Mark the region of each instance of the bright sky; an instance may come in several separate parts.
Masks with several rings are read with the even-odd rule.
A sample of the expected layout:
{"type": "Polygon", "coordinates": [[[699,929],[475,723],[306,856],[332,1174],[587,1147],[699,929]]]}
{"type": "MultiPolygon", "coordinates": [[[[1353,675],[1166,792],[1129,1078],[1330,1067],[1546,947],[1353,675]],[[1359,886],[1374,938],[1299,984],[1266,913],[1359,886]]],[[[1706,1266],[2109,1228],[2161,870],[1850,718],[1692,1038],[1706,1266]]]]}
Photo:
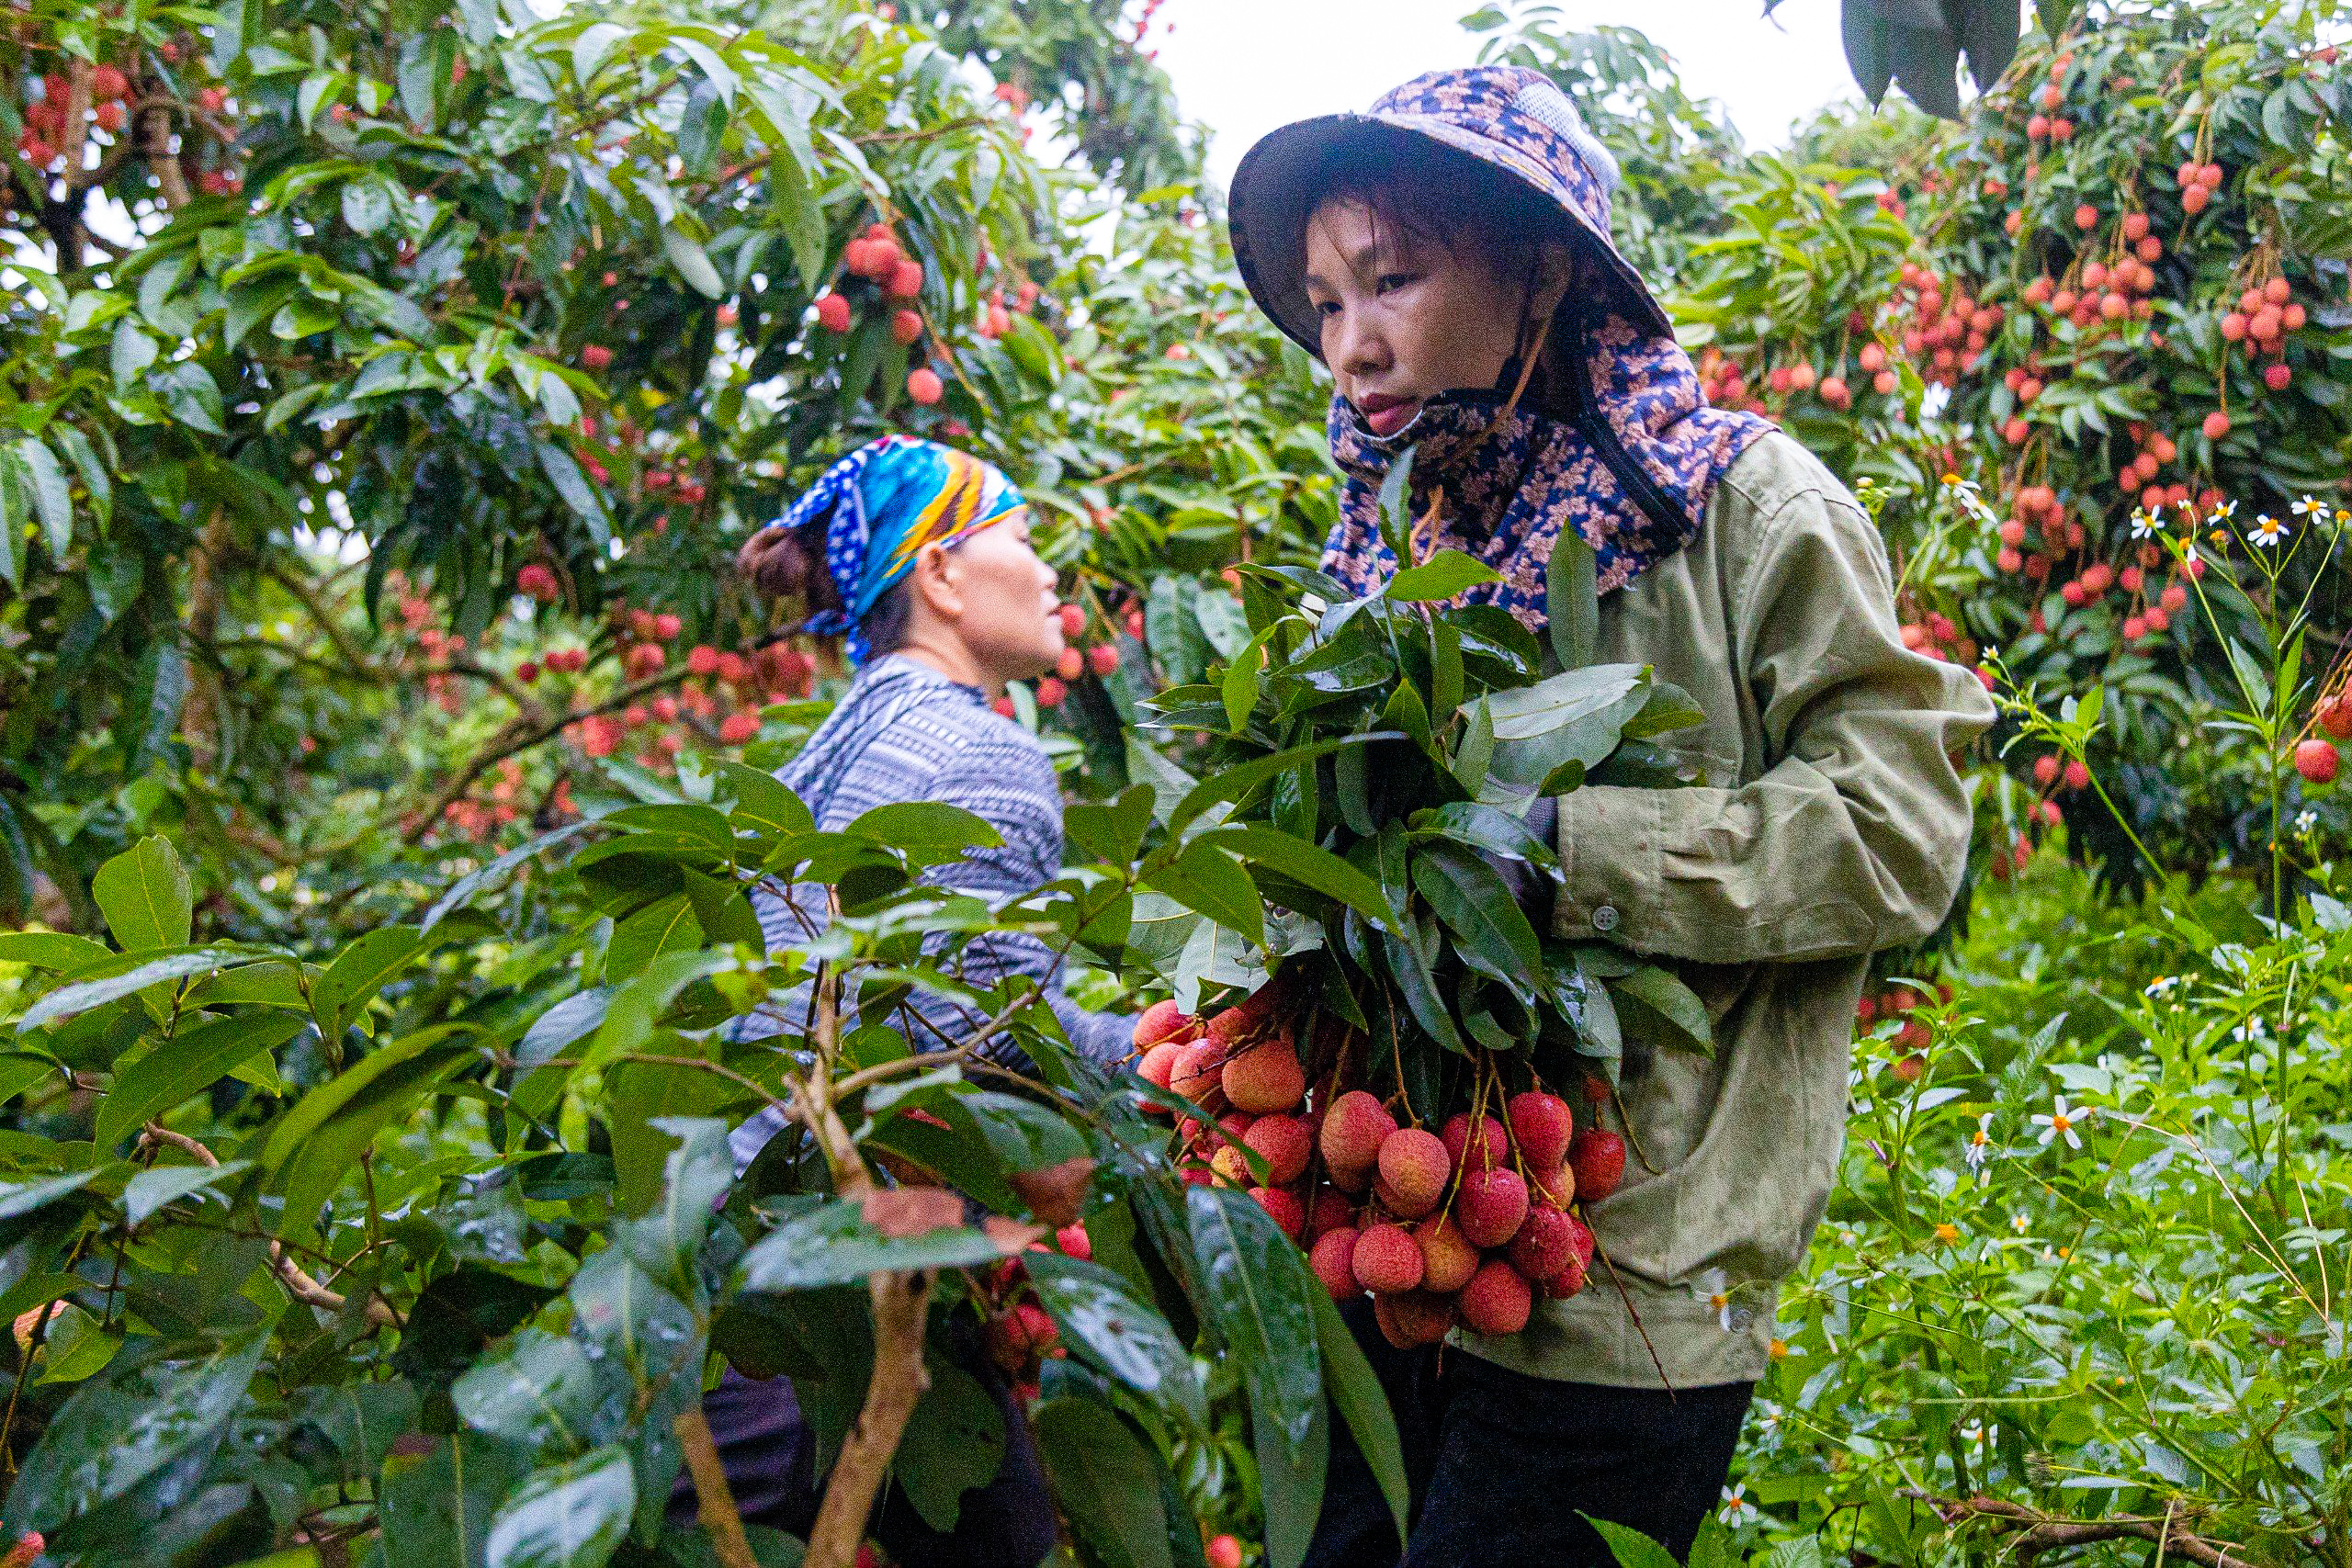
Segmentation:
{"type": "MultiPolygon", "coordinates": [[[[1256,137],[1293,118],[1367,106],[1380,92],[1426,71],[1476,63],[1476,44],[1457,21],[1476,7],[1472,0],[1165,0],[1152,41],[1174,84],[1182,113],[1212,128],[1211,171],[1221,184],[1256,137]]],[[[1684,86],[1695,96],[1718,98],[1750,146],[1783,145],[1792,124],[1836,98],[1856,96],[1839,43],[1838,0],[1785,0],[1770,21],[1763,19],[1761,0],[1557,0],[1563,26],[1628,25],[1641,28],[1676,60],[1684,86]]]]}

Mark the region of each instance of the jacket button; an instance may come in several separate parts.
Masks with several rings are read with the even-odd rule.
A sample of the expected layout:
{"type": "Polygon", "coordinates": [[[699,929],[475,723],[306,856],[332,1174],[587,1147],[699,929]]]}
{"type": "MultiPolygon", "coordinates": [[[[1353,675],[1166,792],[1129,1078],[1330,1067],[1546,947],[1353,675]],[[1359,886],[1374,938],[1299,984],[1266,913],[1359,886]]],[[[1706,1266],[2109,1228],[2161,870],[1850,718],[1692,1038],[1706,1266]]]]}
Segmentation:
{"type": "Polygon", "coordinates": [[[1616,929],[1620,921],[1619,912],[1611,906],[1604,904],[1595,908],[1591,917],[1591,924],[1595,930],[1605,933],[1616,929]]]}

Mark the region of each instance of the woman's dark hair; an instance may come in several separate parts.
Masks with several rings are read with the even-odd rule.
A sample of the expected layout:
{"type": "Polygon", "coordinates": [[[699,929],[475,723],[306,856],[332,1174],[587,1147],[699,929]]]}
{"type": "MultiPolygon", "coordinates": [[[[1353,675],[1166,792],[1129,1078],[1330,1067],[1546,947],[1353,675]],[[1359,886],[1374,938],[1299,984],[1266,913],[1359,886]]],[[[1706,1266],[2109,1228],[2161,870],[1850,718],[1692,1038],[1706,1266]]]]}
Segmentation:
{"type": "MultiPolygon", "coordinates": [[[[774,525],[752,535],[739,550],[737,566],[762,594],[797,604],[806,615],[845,607],[823,558],[823,523],[812,523],[797,529],[774,525]]],[[[912,594],[903,579],[883,593],[860,624],[871,653],[892,652],[906,644],[912,618],[912,594]]]]}
{"type": "MultiPolygon", "coordinates": [[[[1566,245],[1576,271],[1560,310],[1588,309],[1584,241],[1567,218],[1522,183],[1495,166],[1416,134],[1399,132],[1374,157],[1358,147],[1336,147],[1310,175],[1308,215],[1332,202],[1361,206],[1371,214],[1375,235],[1385,226],[1437,244],[1459,259],[1476,261],[1506,283],[1533,282],[1547,249],[1566,245]]],[[[1530,390],[1539,402],[1551,403],[1565,335],[1555,322],[1530,390]]]]}

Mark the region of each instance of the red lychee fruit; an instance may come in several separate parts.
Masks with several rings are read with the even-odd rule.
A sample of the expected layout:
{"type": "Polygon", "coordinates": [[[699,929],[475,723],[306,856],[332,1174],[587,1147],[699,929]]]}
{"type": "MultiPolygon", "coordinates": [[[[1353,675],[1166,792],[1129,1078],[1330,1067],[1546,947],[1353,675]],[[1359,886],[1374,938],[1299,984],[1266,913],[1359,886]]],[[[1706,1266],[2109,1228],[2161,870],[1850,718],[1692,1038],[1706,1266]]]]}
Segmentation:
{"type": "Polygon", "coordinates": [[[1261,1116],[1251,1126],[1242,1141],[1268,1163],[1267,1184],[1284,1188],[1304,1174],[1311,1154],[1312,1139],[1306,1122],[1295,1116],[1278,1113],[1261,1116]]]}
{"type": "Polygon", "coordinates": [[[1510,1260],[1530,1280],[1551,1279],[1573,1256],[1569,1216],[1564,1211],[1544,1204],[1531,1208],[1523,1224],[1509,1244],[1510,1260]]]}
{"type": "Polygon", "coordinates": [[[893,342],[902,345],[911,345],[922,335],[924,321],[919,312],[902,309],[892,313],[889,333],[893,342]]]}
{"type": "Polygon", "coordinates": [[[1384,1200],[1401,1218],[1417,1218],[1433,1210],[1442,1198],[1452,1166],[1441,1139],[1420,1128],[1400,1128],[1381,1143],[1377,1162],[1384,1200]]]}
{"type": "Polygon", "coordinates": [[[1423,1257],[1422,1288],[1441,1293],[1460,1290],[1472,1278],[1480,1263],[1479,1252],[1450,1217],[1436,1214],[1418,1222],[1413,1232],[1423,1257]]]}
{"type": "Polygon", "coordinates": [[[2339,739],[2352,737],[2352,691],[2346,691],[2318,705],[2315,716],[2318,725],[2330,735],[2339,739]]]}
{"type": "Polygon", "coordinates": [[[1588,1202],[1600,1201],[1615,1190],[1622,1178],[1626,1159],[1626,1145],[1622,1134],[1605,1129],[1592,1128],[1578,1134],[1572,1142],[1568,1158],[1577,1192],[1588,1202]]]}
{"type": "Polygon", "coordinates": [[[708,645],[697,645],[689,650],[686,661],[688,671],[696,677],[707,677],[717,673],[720,656],[716,649],[708,645]]]}
{"type": "Polygon", "coordinates": [[[1513,1141],[1526,1165],[1533,1170],[1551,1170],[1563,1161],[1573,1134],[1573,1117],[1567,1103],[1558,1096],[1544,1091],[1528,1090],[1513,1096],[1507,1103],[1506,1115],[1513,1141]]]}
{"type": "Polygon", "coordinates": [[[1192,1037],[1195,1032],[1195,1021],[1180,1008],[1174,998],[1169,998],[1154,1003],[1138,1015],[1133,1029],[1133,1042],[1137,1047],[1148,1050],[1166,1041],[1192,1037]]]}
{"type": "Polygon", "coordinates": [[[906,390],[911,400],[920,405],[930,406],[937,404],[944,395],[944,382],[938,374],[927,367],[921,367],[910,372],[906,383],[906,390]]]}
{"type": "Polygon", "coordinates": [[[719,728],[720,740],[725,744],[739,745],[748,742],[756,737],[761,727],[761,720],[758,714],[749,711],[738,711],[728,716],[721,722],[719,728]]]}
{"type": "Polygon", "coordinates": [[[1315,1192],[1308,1209],[1307,1235],[1311,1241],[1340,1228],[1352,1228],[1353,1209],[1347,1196],[1333,1187],[1322,1186],[1315,1192]]]}
{"type": "Polygon", "coordinates": [[[1425,1268],[1422,1252],[1411,1235],[1400,1225],[1382,1222],[1366,1228],[1358,1235],[1350,1259],[1355,1280],[1365,1290],[1392,1294],[1415,1289],[1420,1284],[1425,1268]]]}
{"type": "Polygon", "coordinates": [[[921,293],[924,278],[923,269],[921,264],[910,259],[899,259],[894,263],[884,282],[886,293],[892,298],[904,299],[916,298],[921,293]]]}
{"type": "Polygon", "coordinates": [[[1073,604],[1063,604],[1057,608],[1063,637],[1067,640],[1074,640],[1083,633],[1086,618],[1081,607],[1073,604]]]}
{"type": "Polygon", "coordinates": [[[1298,1104],[1305,1091],[1304,1073],[1295,1050],[1286,1041],[1277,1038],[1243,1049],[1226,1061],[1221,1073],[1225,1095],[1238,1107],[1254,1112],[1283,1111],[1298,1104]]]}
{"type": "Polygon", "coordinates": [[[1304,1205],[1295,1194],[1286,1190],[1261,1186],[1249,1188],[1249,1196],[1270,1214],[1287,1237],[1295,1242],[1303,1232],[1306,1218],[1304,1205]]]}
{"type": "Polygon", "coordinates": [[[1223,1048],[1212,1041],[1196,1041],[1180,1047],[1169,1085],[1176,1092],[1199,1104],[1206,1104],[1213,1094],[1221,1094],[1220,1075],[1224,1055],[1223,1048]]]}
{"type": "Polygon", "coordinates": [[[2231,422],[2224,412],[2215,410],[2205,415],[2199,427],[2208,441],[2218,441],[2227,434],[2231,427],[2231,422]]]}
{"type": "Polygon", "coordinates": [[[1334,1179],[1352,1190],[1360,1190],[1377,1160],[1382,1144],[1397,1130],[1396,1122],[1374,1095],[1359,1089],[1339,1096],[1326,1113],[1318,1137],[1318,1148],[1334,1179]]]}
{"type": "Polygon", "coordinates": [[[1465,1325],[1476,1333],[1493,1336],[1513,1335],[1525,1327],[1532,1310],[1532,1295],[1529,1283],[1509,1262],[1498,1258],[1484,1263],[1458,1295],[1459,1309],[1465,1325]]]}
{"type": "Polygon", "coordinates": [[[581,364],[591,372],[600,372],[607,368],[613,361],[613,351],[605,345],[595,344],[584,345],[581,352],[581,364]]]}
{"type": "Polygon", "coordinates": [[[2303,740],[2296,746],[2293,755],[2294,768],[2305,781],[2316,784],[2330,784],[2337,775],[2341,757],[2335,745],[2325,739],[2313,737],[2303,740]]]}
{"type": "Polygon", "coordinates": [[[516,573],[516,588],[520,592],[540,604],[553,603],[560,595],[560,587],[552,570],[544,564],[534,562],[524,565],[516,573]]]}
{"type": "Polygon", "coordinates": [[[853,314],[847,297],[829,292],[817,301],[818,323],[826,330],[837,333],[848,332],[853,314]]]}
{"type": "Polygon", "coordinates": [[[1564,1207],[1573,1200],[1577,1190],[1572,1168],[1563,1157],[1563,1162],[1549,1172],[1537,1172],[1530,1178],[1530,1202],[1540,1202],[1564,1207]]]}
{"type": "Polygon", "coordinates": [[[1202,1549],[1207,1568],[1241,1568],[1244,1557],[1241,1543],[1232,1534],[1220,1534],[1208,1540],[1202,1549]]]}
{"type": "Polygon", "coordinates": [[[1480,1115],[1475,1134],[1468,1112],[1455,1112],[1445,1123],[1441,1136],[1451,1165],[1458,1170],[1480,1170],[1509,1162],[1508,1145],[1501,1123],[1493,1116],[1480,1115]]]}
{"type": "Polygon", "coordinates": [[[1092,1255],[1091,1238],[1082,1222],[1077,1222],[1056,1230],[1056,1242],[1060,1251],[1065,1255],[1082,1261],[1091,1260],[1092,1255]]]}
{"type": "Polygon", "coordinates": [[[1385,1335],[1402,1348],[1441,1343],[1457,1318],[1456,1297],[1419,1290],[1394,1298],[1375,1298],[1375,1317],[1385,1335]],[[1379,1309],[1384,1306],[1387,1309],[1384,1321],[1379,1309]]]}
{"type": "Polygon", "coordinates": [[[1517,1233],[1528,1213],[1529,1197],[1525,1180],[1513,1169],[1498,1167],[1487,1169],[1471,1168],[1462,1179],[1454,1214],[1464,1236],[1474,1245],[1483,1248],[1503,1246],[1517,1233]]]}
{"type": "Polygon", "coordinates": [[[1170,1087],[1170,1080],[1174,1071],[1182,1046],[1179,1043],[1164,1041],[1145,1051],[1136,1067],[1137,1074],[1157,1087],[1165,1089],[1170,1087]]]}
{"type": "Polygon", "coordinates": [[[1120,665],[1120,652],[1114,645],[1105,643],[1095,645],[1087,649],[1086,657],[1089,668],[1098,678],[1110,676],[1120,665]]]}
{"type": "Polygon", "coordinates": [[[1065,681],[1076,681],[1082,678],[1087,668],[1083,651],[1077,648],[1066,645],[1057,657],[1055,672],[1065,681]]]}
{"type": "Polygon", "coordinates": [[[1324,1232],[1312,1245],[1309,1254],[1310,1268],[1334,1300],[1345,1300],[1359,1294],[1362,1288],[1353,1271],[1352,1258],[1359,1235],[1353,1227],[1345,1225],[1324,1232]]]}

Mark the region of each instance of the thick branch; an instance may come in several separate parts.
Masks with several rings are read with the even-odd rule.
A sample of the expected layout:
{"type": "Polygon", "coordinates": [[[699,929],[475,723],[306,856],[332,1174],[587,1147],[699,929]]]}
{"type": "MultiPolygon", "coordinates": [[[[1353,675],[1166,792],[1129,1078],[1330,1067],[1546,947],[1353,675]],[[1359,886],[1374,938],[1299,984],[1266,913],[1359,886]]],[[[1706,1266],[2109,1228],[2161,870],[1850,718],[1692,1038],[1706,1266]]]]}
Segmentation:
{"type": "Polygon", "coordinates": [[[2018,1531],[2011,1549],[2019,1563],[2030,1564],[2043,1552],[2118,1540],[2139,1540],[2157,1544],[2164,1552],[2175,1552],[2207,1568],[2255,1568],[2251,1562],[2173,1523],[2169,1513],[2164,1520],[2132,1517],[2078,1520],[2047,1515],[2018,1504],[1982,1496],[1956,1499],[1907,1490],[1905,1495],[1926,1500],[1949,1525],[1974,1518],[1992,1521],[1996,1528],[2018,1531]]]}
{"type": "Polygon", "coordinates": [[[924,1330],[932,1280],[928,1272],[875,1274],[868,1282],[876,1343],[874,1367],[864,1405],[831,1473],[805,1559],[806,1568],[853,1568],[871,1510],[915,1406],[929,1382],[922,1362],[924,1330]]]}
{"type": "Polygon", "coordinates": [[[724,1568],[758,1568],[706,1417],[698,1403],[678,1412],[672,1424],[679,1438],[697,1499],[699,1521],[711,1536],[716,1555],[724,1568]]]}
{"type": "MultiPolygon", "coordinates": [[[[337,1313],[347,1305],[347,1298],[323,1285],[287,1257],[280,1243],[274,1239],[268,1244],[275,1271],[290,1295],[307,1304],[337,1313]]],[[[151,1121],[143,1126],[141,1141],[176,1147],[205,1167],[216,1167],[220,1162],[209,1148],[196,1139],[151,1121]]],[[[400,1318],[388,1303],[372,1294],[365,1309],[370,1321],[381,1326],[400,1326],[400,1318]]]]}
{"type": "Polygon", "coordinates": [[[187,205],[191,197],[177,159],[171,149],[173,118],[171,109],[162,103],[141,107],[138,113],[136,140],[139,154],[156,178],[164,207],[174,211],[187,205]]]}

